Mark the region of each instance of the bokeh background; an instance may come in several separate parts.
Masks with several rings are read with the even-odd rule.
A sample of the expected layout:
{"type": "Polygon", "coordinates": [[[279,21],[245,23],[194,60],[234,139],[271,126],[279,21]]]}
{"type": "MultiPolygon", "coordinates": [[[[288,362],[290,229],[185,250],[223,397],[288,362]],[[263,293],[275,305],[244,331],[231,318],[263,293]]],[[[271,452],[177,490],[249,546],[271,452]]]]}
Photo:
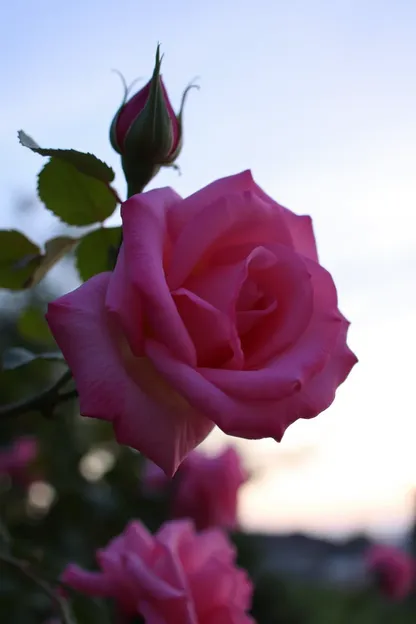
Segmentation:
{"type": "MultiPolygon", "coordinates": [[[[121,168],[108,140],[108,127],[122,97],[121,83],[112,69],[120,70],[129,82],[141,76],[143,85],[152,71],[156,44],[160,41],[164,55],[162,71],[173,104],[178,107],[184,87],[197,75],[201,89],[190,94],[185,113],[185,146],[178,162],[182,173],[164,169],[150,186],[171,186],[185,196],[216,178],[250,168],[257,182],[275,199],[299,214],[308,213],[313,218],[321,262],[335,277],[343,313],[351,322],[349,344],[360,360],[330,408],[318,418],[293,425],[280,445],[267,440],[256,442],[236,441],[254,478],[242,489],[240,504],[241,525],[248,531],[272,533],[300,531],[340,539],[363,531],[376,538],[403,544],[414,520],[416,476],[414,382],[416,291],[415,201],[416,191],[416,4],[405,0],[293,0],[289,2],[270,0],[212,0],[208,3],[130,0],[74,0],[71,4],[49,0],[16,0],[1,6],[0,71],[0,156],[1,228],[19,228],[39,244],[67,229],[36,202],[36,176],[44,161],[18,144],[17,130],[22,128],[43,146],[72,148],[91,151],[114,167],[119,195],[126,194],[121,168]]],[[[75,287],[79,279],[71,261],[57,266],[33,295],[33,303],[41,309],[46,299],[75,287]]],[[[27,295],[0,293],[4,318],[11,319],[27,305],[27,295]]],[[[229,442],[217,432],[204,445],[211,452],[229,442]]],[[[12,342],[13,333],[8,332],[6,343],[12,342]]],[[[110,222],[120,223],[118,213],[110,222]]]]}

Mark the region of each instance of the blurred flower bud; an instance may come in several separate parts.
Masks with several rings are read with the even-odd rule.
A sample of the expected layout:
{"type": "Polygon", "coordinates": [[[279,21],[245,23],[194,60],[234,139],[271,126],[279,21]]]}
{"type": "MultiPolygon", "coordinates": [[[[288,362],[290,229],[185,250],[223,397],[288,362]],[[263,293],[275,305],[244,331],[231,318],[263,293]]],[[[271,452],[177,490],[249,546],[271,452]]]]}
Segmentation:
{"type": "Polygon", "coordinates": [[[189,85],[184,92],[179,113],[176,115],[170,102],[160,72],[161,60],[159,46],[157,46],[155,65],[152,77],[144,87],[128,100],[129,90],[125,85],[125,92],[123,101],[112,122],[110,130],[110,141],[113,148],[121,155],[123,168],[128,185],[128,196],[142,191],[144,187],[157,173],[162,166],[172,166],[179,154],[182,146],[182,116],[185,99],[188,92],[194,85],[189,85]]]}
{"type": "Polygon", "coordinates": [[[0,475],[5,474],[9,476],[13,481],[22,485],[26,485],[30,482],[29,471],[30,464],[35,460],[38,454],[38,444],[36,438],[29,436],[17,438],[12,445],[4,449],[0,449],[0,475]]]}

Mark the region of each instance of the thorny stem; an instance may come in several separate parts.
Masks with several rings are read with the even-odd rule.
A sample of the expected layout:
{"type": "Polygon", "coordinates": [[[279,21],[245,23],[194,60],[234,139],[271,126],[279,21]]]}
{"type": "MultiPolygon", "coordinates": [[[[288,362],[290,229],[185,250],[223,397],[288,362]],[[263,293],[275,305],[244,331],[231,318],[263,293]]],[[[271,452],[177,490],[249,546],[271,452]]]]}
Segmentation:
{"type": "Polygon", "coordinates": [[[56,606],[58,610],[63,623],[66,624],[75,624],[70,612],[67,602],[57,594],[47,582],[37,576],[30,568],[29,564],[26,562],[18,559],[8,554],[0,553],[0,561],[12,567],[34,583],[36,585],[47,595],[56,606]]]}
{"type": "Polygon", "coordinates": [[[67,370],[53,385],[36,396],[3,406],[0,406],[0,419],[3,418],[17,416],[32,411],[39,411],[48,414],[58,404],[77,397],[78,393],[75,389],[60,394],[59,390],[69,382],[72,378],[71,370],[67,370]]]}

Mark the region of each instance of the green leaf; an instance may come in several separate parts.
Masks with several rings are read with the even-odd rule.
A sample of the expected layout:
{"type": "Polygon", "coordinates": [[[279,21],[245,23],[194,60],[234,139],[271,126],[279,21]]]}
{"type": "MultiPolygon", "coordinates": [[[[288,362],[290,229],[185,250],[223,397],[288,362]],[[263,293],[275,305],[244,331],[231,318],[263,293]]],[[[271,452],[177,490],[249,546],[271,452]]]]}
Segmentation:
{"type": "Polygon", "coordinates": [[[38,193],[41,200],[46,206],[50,210],[63,221],[70,225],[84,226],[104,221],[114,212],[117,202],[114,192],[103,182],[80,172],[75,166],[58,158],[52,157],[40,173],[38,179],[38,193]]]}
{"type": "Polygon", "coordinates": [[[92,154],[80,152],[76,150],[42,148],[29,136],[24,131],[20,130],[18,134],[19,141],[21,145],[30,149],[34,152],[44,156],[56,157],[73,165],[79,172],[97,179],[105,183],[109,183],[113,181],[115,176],[114,171],[105,163],[92,154]]]}
{"type": "Polygon", "coordinates": [[[19,367],[24,366],[38,359],[52,361],[64,361],[63,355],[59,352],[32,353],[32,352],[24,348],[18,347],[12,347],[4,351],[1,358],[2,368],[4,371],[9,370],[14,370],[19,367]]]}
{"type": "Polygon", "coordinates": [[[81,278],[85,281],[96,274],[113,269],[118,248],[121,238],[121,227],[113,228],[101,228],[89,233],[81,239],[76,251],[76,263],[81,278]]]}
{"type": "Polygon", "coordinates": [[[62,259],[65,254],[69,253],[78,241],[78,239],[67,237],[56,237],[58,238],[51,239],[45,243],[45,253],[41,258],[39,265],[35,270],[27,282],[27,287],[31,287],[39,283],[49,270],[62,259]]]}
{"type": "Polygon", "coordinates": [[[40,264],[42,256],[39,247],[20,232],[16,230],[2,230],[0,233],[0,288],[4,288],[14,290],[19,290],[27,287],[26,285],[33,273],[40,264]]]}
{"type": "Polygon", "coordinates": [[[26,340],[44,345],[50,345],[56,347],[55,341],[50,330],[44,314],[39,308],[29,307],[23,311],[18,320],[17,327],[20,335],[26,340]]]}

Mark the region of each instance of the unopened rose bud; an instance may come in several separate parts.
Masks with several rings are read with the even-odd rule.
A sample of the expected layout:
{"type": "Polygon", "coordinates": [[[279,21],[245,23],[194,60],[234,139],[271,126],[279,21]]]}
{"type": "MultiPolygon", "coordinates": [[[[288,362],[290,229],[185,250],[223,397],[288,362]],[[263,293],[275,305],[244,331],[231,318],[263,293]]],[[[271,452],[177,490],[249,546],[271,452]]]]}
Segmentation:
{"type": "Polygon", "coordinates": [[[129,100],[127,88],[124,99],[113,120],[110,130],[110,141],[114,149],[121,155],[123,168],[128,185],[128,196],[141,191],[144,187],[157,173],[162,166],[172,166],[179,154],[182,146],[182,115],[186,94],[193,85],[189,86],[184,92],[180,110],[177,116],[170,102],[160,73],[161,59],[158,45],[157,49],[155,66],[151,80],[129,100]]]}

